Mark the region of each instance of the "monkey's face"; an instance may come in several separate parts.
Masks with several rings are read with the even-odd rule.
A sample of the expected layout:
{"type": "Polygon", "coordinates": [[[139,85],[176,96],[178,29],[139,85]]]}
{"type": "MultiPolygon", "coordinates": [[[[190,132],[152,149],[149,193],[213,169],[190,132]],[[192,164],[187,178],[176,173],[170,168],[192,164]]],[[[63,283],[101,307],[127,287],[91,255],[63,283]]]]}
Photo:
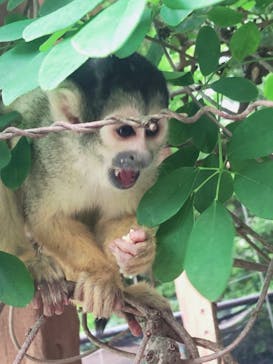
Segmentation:
{"type": "MultiPolygon", "coordinates": [[[[151,123],[150,128],[146,128],[122,124],[107,126],[103,127],[100,132],[101,140],[103,147],[103,158],[108,179],[113,186],[119,189],[128,189],[133,187],[139,179],[144,178],[150,173],[155,171],[158,161],[158,153],[164,143],[166,138],[167,126],[166,120],[161,120],[151,123]]],[[[136,110],[133,114],[128,114],[128,109],[126,116],[136,116],[136,110]]],[[[125,117],[123,112],[122,118],[125,117]]]]}

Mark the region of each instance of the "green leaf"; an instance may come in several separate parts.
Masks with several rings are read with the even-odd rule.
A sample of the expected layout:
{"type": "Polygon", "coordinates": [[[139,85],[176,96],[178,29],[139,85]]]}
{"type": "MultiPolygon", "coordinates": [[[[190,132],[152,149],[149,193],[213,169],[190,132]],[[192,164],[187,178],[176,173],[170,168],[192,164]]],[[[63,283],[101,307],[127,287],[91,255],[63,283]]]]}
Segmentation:
{"type": "Polygon", "coordinates": [[[196,29],[199,29],[207,19],[207,18],[205,15],[193,12],[178,25],[176,29],[177,32],[181,33],[196,32],[196,29]]]}
{"type": "Polygon", "coordinates": [[[66,5],[70,3],[75,0],[53,0],[55,1],[49,0],[44,0],[39,11],[39,15],[42,16],[48,15],[48,14],[53,12],[66,5]]]}
{"type": "Polygon", "coordinates": [[[71,38],[67,38],[57,44],[52,48],[44,59],[41,65],[39,72],[39,83],[42,89],[47,90],[53,89],[56,87],[74,71],[84,63],[88,58],[88,57],[80,54],[75,51],[71,44],[71,38]]]}
{"type": "Polygon", "coordinates": [[[188,242],[187,251],[185,261],[185,270],[191,282],[202,295],[212,301],[217,300],[225,290],[231,271],[233,259],[233,250],[234,230],[231,218],[225,208],[219,202],[214,201],[212,205],[205,211],[201,214],[194,226],[188,242]]]}
{"type": "Polygon", "coordinates": [[[180,275],[183,270],[184,262],[188,240],[193,226],[193,212],[192,203],[189,202],[174,216],[159,227],[157,234],[157,242],[156,255],[153,267],[153,272],[156,278],[163,282],[171,281],[180,275]]]}
{"type": "Polygon", "coordinates": [[[1,27],[0,28],[0,42],[14,41],[15,40],[22,38],[22,33],[26,26],[30,24],[33,20],[34,19],[26,19],[22,20],[10,23],[1,27]]]}
{"type": "Polygon", "coordinates": [[[160,15],[164,22],[168,25],[174,27],[178,25],[181,22],[190,14],[192,10],[175,9],[171,9],[168,7],[164,5],[161,7],[160,14],[160,15]]]}
{"type": "MultiPolygon", "coordinates": [[[[176,146],[180,145],[189,139],[192,139],[193,144],[200,150],[206,153],[211,152],[214,148],[216,144],[218,135],[218,128],[206,115],[202,115],[196,123],[192,124],[185,124],[177,120],[173,119],[169,120],[169,135],[168,140],[171,145],[176,146]]],[[[194,115],[199,109],[194,103],[189,103],[176,111],[188,114],[190,116],[194,115]]]]}
{"type": "Polygon", "coordinates": [[[146,34],[149,30],[151,25],[151,10],[147,8],[146,8],[139,23],[133,32],[122,47],[115,52],[116,56],[120,58],[123,58],[127,57],[133,53],[138,49],[146,34]]]}
{"type": "Polygon", "coordinates": [[[30,145],[25,137],[22,137],[18,142],[11,152],[11,159],[8,165],[5,166],[1,171],[1,177],[2,181],[7,187],[12,189],[16,189],[21,186],[28,174],[30,170],[31,164],[31,150],[30,145]]]}
{"type": "Polygon", "coordinates": [[[254,113],[238,125],[234,132],[230,142],[228,146],[228,155],[231,160],[237,160],[252,159],[269,155],[269,154],[273,153],[273,125],[272,121],[273,117],[273,110],[268,108],[260,110],[254,113]]]}
{"type": "Polygon", "coordinates": [[[8,305],[20,307],[24,307],[30,302],[33,297],[34,293],[34,285],[33,280],[30,274],[21,260],[14,256],[10,254],[0,251],[0,301],[8,305]]]}
{"type": "Polygon", "coordinates": [[[264,90],[264,95],[267,99],[272,100],[273,100],[273,73],[269,73],[266,77],[263,84],[264,90]]]}
{"type": "Polygon", "coordinates": [[[120,49],[131,35],[140,21],[145,8],[146,0],[119,0],[101,12],[78,32],[72,39],[72,44],[79,53],[92,57],[104,57],[120,49]]]}
{"type": "Polygon", "coordinates": [[[26,0],[10,0],[8,1],[7,10],[10,11],[14,9],[26,0]]]}
{"type": "Polygon", "coordinates": [[[213,90],[226,96],[233,100],[241,102],[247,102],[252,101],[257,98],[258,94],[258,90],[255,84],[249,80],[241,77],[230,77],[226,78],[222,78],[209,85],[213,90]]]}
{"type": "Polygon", "coordinates": [[[194,80],[192,76],[191,72],[174,72],[164,71],[163,74],[166,80],[172,84],[175,85],[182,86],[186,86],[190,85],[194,83],[194,80]]]}
{"type": "Polygon", "coordinates": [[[23,36],[26,41],[30,41],[39,37],[53,33],[57,31],[68,27],[72,25],[80,19],[87,13],[93,10],[102,0],[75,0],[70,3],[49,14],[34,21],[23,31],[23,36]]]}
{"type": "Polygon", "coordinates": [[[163,0],[163,3],[168,7],[172,9],[196,9],[204,7],[207,7],[214,4],[221,2],[223,0],[194,0],[196,1],[188,0],[163,0]]]}
{"type": "Polygon", "coordinates": [[[212,21],[217,25],[221,27],[228,27],[236,24],[242,21],[243,17],[243,14],[232,9],[227,7],[221,6],[214,6],[208,13],[208,18],[212,21]]]}
{"type": "Polygon", "coordinates": [[[156,226],[167,220],[178,212],[190,195],[193,189],[194,182],[197,175],[197,170],[192,167],[182,167],[177,169],[165,176],[159,177],[157,181],[144,195],[137,209],[137,217],[138,221],[141,225],[156,226]]]}
{"type": "Polygon", "coordinates": [[[258,49],[261,39],[261,35],[259,30],[256,24],[248,22],[250,23],[242,25],[233,35],[230,42],[230,48],[232,57],[241,62],[245,57],[254,53],[258,49]]]}
{"type": "Polygon", "coordinates": [[[36,41],[32,43],[25,43],[17,45],[17,46],[4,54],[0,58],[0,87],[3,89],[2,94],[4,104],[9,104],[21,95],[38,87],[38,71],[43,60],[47,53],[46,52],[40,53],[38,50],[38,45],[36,41]]]}
{"type": "Polygon", "coordinates": [[[262,163],[258,163],[253,161],[244,168],[237,173],[236,173],[234,185],[234,190],[238,198],[251,212],[260,217],[268,219],[273,219],[273,209],[272,205],[273,187],[273,162],[269,161],[262,163]]]}
{"type": "Polygon", "coordinates": [[[211,177],[215,172],[213,171],[201,170],[198,176],[196,183],[197,185],[201,185],[203,183],[207,180],[207,181],[196,193],[194,199],[194,205],[196,209],[200,212],[202,212],[207,209],[216,198],[218,181],[220,177],[219,186],[219,192],[218,201],[223,202],[227,201],[231,197],[233,193],[233,180],[231,174],[227,172],[224,172],[211,177]]]}
{"type": "Polygon", "coordinates": [[[194,146],[190,145],[185,145],[178,150],[167,158],[161,163],[159,171],[161,176],[169,174],[173,170],[183,166],[184,167],[193,167],[199,155],[199,152],[194,146]]]}
{"type": "Polygon", "coordinates": [[[195,50],[195,54],[197,58],[197,62],[199,63],[200,69],[203,75],[206,76],[217,70],[219,62],[220,54],[220,42],[218,37],[214,29],[208,26],[203,26],[200,30],[197,37],[195,50]]]}
{"type": "Polygon", "coordinates": [[[9,148],[6,142],[1,140],[0,143],[0,169],[1,169],[6,166],[9,162],[11,158],[11,153],[9,148]]]}
{"type": "Polygon", "coordinates": [[[147,60],[148,60],[153,64],[156,66],[159,64],[164,52],[162,47],[157,43],[153,42],[151,42],[150,46],[146,55],[147,60]]]}
{"type": "Polygon", "coordinates": [[[21,114],[16,111],[12,111],[6,114],[0,115],[0,130],[2,130],[11,124],[16,124],[20,122],[21,122],[22,118],[21,114]]]}

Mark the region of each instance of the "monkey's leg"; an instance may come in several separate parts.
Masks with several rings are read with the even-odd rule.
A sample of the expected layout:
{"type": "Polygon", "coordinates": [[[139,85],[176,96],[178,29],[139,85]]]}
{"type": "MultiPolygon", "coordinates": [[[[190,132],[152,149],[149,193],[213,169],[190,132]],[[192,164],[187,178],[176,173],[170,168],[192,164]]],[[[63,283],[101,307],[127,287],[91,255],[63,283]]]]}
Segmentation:
{"type": "Polygon", "coordinates": [[[36,224],[29,222],[34,238],[38,241],[43,244],[60,263],[68,280],[76,281],[76,286],[74,294],[75,299],[82,302],[84,311],[93,312],[96,317],[109,317],[113,310],[122,306],[122,285],[117,265],[109,261],[103,252],[97,245],[94,238],[85,225],[71,218],[63,216],[55,217],[42,223],[36,224]]]}
{"type": "Polygon", "coordinates": [[[117,263],[122,273],[126,275],[135,275],[147,272],[150,270],[155,256],[155,231],[138,225],[134,216],[128,216],[118,220],[113,220],[105,222],[101,222],[99,228],[100,233],[103,238],[103,245],[108,257],[117,263]]]}

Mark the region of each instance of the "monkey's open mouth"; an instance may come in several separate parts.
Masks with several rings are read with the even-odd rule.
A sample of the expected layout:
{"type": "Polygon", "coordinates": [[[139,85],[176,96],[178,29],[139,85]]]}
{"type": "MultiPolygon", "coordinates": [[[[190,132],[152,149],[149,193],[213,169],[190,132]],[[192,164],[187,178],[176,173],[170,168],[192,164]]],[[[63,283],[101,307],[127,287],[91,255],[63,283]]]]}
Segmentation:
{"type": "Polygon", "coordinates": [[[116,187],[122,189],[128,189],[132,187],[136,182],[140,174],[138,170],[129,169],[113,168],[109,170],[109,176],[111,181],[114,185],[116,187]]]}

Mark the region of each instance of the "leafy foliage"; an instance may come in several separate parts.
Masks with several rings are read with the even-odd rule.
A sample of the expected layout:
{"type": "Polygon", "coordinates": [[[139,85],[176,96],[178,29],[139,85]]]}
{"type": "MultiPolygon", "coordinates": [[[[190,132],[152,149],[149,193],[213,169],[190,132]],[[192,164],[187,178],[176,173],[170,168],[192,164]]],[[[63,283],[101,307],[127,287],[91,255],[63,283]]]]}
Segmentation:
{"type": "MultiPolygon", "coordinates": [[[[0,84],[4,103],[9,104],[19,96],[39,86],[45,90],[54,88],[83,63],[89,57],[99,57],[115,54],[122,59],[138,50],[161,69],[169,83],[172,96],[170,109],[193,116],[205,106],[212,106],[222,111],[229,109],[231,116],[244,110],[250,102],[263,98],[273,100],[272,56],[273,22],[272,9],[273,1],[251,0],[162,0],[118,0],[113,2],[93,0],[45,0],[36,19],[18,19],[0,26],[0,41],[6,42],[7,50],[0,57],[0,84]]],[[[196,122],[187,125],[175,119],[169,120],[169,135],[168,142],[174,153],[161,164],[158,181],[144,196],[139,205],[137,215],[139,223],[150,226],[160,226],[157,233],[158,247],[154,268],[155,277],[163,281],[173,280],[185,269],[192,282],[202,294],[212,300],[217,300],[225,289],[231,270],[233,256],[235,231],[229,213],[231,204],[244,205],[250,212],[258,217],[272,219],[273,169],[272,159],[273,147],[273,111],[269,108],[259,108],[242,121],[234,122],[209,112],[202,114],[196,122]]],[[[1,178],[5,185],[14,189],[18,188],[26,177],[31,164],[30,145],[23,137],[10,152],[5,141],[0,143],[0,160],[1,178]]],[[[10,114],[0,117],[1,130],[19,117],[10,114]]],[[[9,11],[23,1],[8,0],[9,11]]],[[[0,280],[4,273],[0,269],[0,280]]]]}
{"type": "Polygon", "coordinates": [[[0,301],[6,304],[21,307],[26,306],[32,298],[34,293],[34,287],[32,278],[22,262],[14,256],[4,252],[0,252],[0,301]]]}

